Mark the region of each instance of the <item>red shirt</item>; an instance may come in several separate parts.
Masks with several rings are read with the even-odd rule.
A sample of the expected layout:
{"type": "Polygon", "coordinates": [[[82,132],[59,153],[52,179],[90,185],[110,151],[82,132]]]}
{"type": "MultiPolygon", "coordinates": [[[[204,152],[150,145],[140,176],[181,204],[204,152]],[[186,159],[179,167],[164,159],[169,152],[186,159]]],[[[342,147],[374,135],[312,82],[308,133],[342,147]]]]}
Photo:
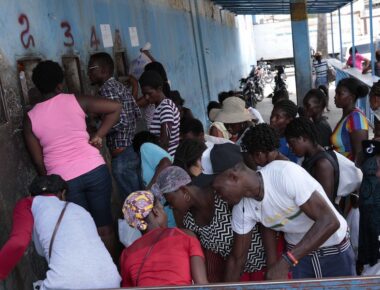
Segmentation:
{"type": "Polygon", "coordinates": [[[33,199],[32,197],[24,198],[17,202],[13,212],[13,223],[11,232],[8,240],[5,244],[0,251],[0,280],[6,279],[9,274],[12,270],[17,264],[22,257],[30,242],[32,238],[32,234],[34,222],[33,215],[31,209],[33,199]]]}
{"type": "Polygon", "coordinates": [[[181,230],[174,228],[168,228],[164,229],[158,228],[144,235],[123,251],[120,262],[121,267],[122,287],[137,286],[156,286],[179,285],[191,285],[192,281],[190,260],[192,256],[197,256],[204,257],[200,244],[197,238],[190,236],[181,230]],[[138,273],[141,268],[138,285],[136,285],[138,273]],[[140,265],[145,261],[142,267],[140,265]],[[150,250],[150,254],[146,255],[150,250]],[[155,245],[151,250],[152,245],[155,245]]]}

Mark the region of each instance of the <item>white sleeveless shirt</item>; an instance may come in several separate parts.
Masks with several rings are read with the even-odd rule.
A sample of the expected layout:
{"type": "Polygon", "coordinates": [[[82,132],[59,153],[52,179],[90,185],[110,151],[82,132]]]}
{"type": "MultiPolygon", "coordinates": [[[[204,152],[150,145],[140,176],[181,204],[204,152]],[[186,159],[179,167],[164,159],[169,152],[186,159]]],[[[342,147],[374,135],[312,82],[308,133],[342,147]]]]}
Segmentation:
{"type": "Polygon", "coordinates": [[[120,287],[121,278],[111,257],[100,238],[93,220],[89,213],[81,207],[73,203],[69,203],[67,207],[58,230],[53,244],[51,257],[49,262],[49,247],[51,238],[58,219],[65,203],[54,196],[37,196],[33,198],[32,211],[34,220],[33,239],[37,252],[46,258],[49,268],[46,278],[43,283],[41,289],[85,289],[108,288],[120,287]]]}

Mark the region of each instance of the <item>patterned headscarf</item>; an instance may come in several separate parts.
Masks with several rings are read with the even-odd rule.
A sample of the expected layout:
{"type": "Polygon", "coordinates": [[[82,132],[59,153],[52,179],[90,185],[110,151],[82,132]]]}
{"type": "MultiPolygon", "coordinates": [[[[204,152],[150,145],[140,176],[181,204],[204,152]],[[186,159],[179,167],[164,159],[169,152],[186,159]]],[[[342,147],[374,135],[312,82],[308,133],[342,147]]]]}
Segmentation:
{"type": "Polygon", "coordinates": [[[123,206],[122,211],[124,215],[124,219],[126,220],[129,225],[141,231],[147,230],[148,225],[144,219],[149,215],[152,210],[154,206],[154,198],[153,194],[149,191],[137,191],[130,194],[126,199],[123,206]]]}
{"type": "Polygon", "coordinates": [[[183,169],[177,166],[171,166],[164,169],[159,175],[156,182],[151,189],[154,195],[162,201],[163,197],[163,194],[176,191],[182,186],[186,185],[191,183],[191,179],[187,172],[183,169]]]}

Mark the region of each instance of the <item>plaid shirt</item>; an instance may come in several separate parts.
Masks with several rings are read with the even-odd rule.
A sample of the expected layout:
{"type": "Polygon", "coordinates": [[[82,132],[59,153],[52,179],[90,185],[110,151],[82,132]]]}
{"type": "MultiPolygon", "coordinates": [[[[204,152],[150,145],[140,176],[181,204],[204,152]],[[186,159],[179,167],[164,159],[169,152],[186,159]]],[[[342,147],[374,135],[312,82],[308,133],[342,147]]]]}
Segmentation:
{"type": "Polygon", "coordinates": [[[122,104],[122,110],[120,114],[120,119],[118,123],[111,129],[107,136],[107,147],[111,150],[122,147],[126,147],[132,144],[132,140],[135,134],[136,126],[136,120],[141,117],[140,111],[129,89],[121,83],[111,77],[100,87],[99,91],[99,95],[110,100],[116,100],[122,104]]]}

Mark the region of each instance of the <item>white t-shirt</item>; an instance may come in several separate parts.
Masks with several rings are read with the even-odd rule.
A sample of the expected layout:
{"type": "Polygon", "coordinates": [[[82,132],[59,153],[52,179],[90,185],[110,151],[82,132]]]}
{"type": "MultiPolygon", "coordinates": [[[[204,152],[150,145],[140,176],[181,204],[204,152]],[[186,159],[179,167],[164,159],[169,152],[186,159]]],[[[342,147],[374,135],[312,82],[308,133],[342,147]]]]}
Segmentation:
{"type": "Polygon", "coordinates": [[[232,227],[235,232],[239,234],[246,234],[259,222],[266,227],[276,231],[284,231],[286,242],[296,246],[313,225],[314,221],[308,217],[301,211],[300,206],[307,202],[314,191],[319,192],[336,215],[340,223],[340,228],[320,247],[332,246],[340,243],[345,237],[347,230],[347,224],[345,220],[336,210],[329,200],[321,185],[299,165],[289,161],[273,161],[260,170],[263,178],[264,186],[264,197],[262,201],[258,201],[252,198],[243,198],[233,209],[232,227]]]}

